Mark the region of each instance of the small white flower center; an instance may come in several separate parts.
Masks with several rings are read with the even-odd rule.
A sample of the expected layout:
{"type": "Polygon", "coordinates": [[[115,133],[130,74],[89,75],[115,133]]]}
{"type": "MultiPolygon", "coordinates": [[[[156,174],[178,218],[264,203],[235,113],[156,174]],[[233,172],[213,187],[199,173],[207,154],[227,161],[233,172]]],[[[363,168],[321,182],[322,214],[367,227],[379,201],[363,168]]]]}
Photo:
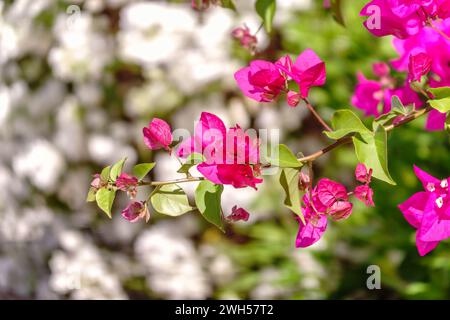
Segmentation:
{"type": "Polygon", "coordinates": [[[448,181],[449,180],[445,179],[441,181],[440,186],[443,188],[447,188],[448,186],[448,181]]]}
{"type": "Polygon", "coordinates": [[[432,183],[428,183],[427,186],[427,190],[430,192],[434,192],[435,190],[435,185],[432,183]]]}
{"type": "Polygon", "coordinates": [[[440,198],[436,199],[436,201],[435,201],[438,208],[442,208],[443,204],[443,199],[442,197],[438,197],[440,198]]]}

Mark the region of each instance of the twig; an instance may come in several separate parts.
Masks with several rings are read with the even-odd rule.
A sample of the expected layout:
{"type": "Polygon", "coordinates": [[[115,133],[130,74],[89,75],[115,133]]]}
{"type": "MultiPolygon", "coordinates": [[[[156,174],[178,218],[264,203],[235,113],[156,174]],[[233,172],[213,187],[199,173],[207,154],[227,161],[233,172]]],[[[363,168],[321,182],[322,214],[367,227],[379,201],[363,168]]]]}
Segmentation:
{"type": "Polygon", "coordinates": [[[204,178],[202,177],[190,177],[188,178],[184,178],[171,180],[165,181],[153,181],[149,182],[143,181],[139,182],[138,186],[161,186],[170,184],[181,183],[192,182],[196,182],[204,180],[204,178]]]}
{"type": "Polygon", "coordinates": [[[305,98],[303,99],[306,105],[309,110],[320,123],[327,131],[333,131],[322,118],[316,111],[307,98],[305,98]]]}
{"type": "MultiPolygon", "coordinates": [[[[313,161],[330,151],[342,145],[347,144],[352,142],[352,136],[350,135],[337,140],[337,141],[330,145],[320,150],[302,158],[297,159],[302,162],[308,162],[313,161]]],[[[396,128],[412,121],[428,113],[433,109],[431,106],[427,106],[426,108],[416,111],[409,116],[406,117],[400,121],[394,124],[385,127],[385,131],[390,131],[396,128]]]]}

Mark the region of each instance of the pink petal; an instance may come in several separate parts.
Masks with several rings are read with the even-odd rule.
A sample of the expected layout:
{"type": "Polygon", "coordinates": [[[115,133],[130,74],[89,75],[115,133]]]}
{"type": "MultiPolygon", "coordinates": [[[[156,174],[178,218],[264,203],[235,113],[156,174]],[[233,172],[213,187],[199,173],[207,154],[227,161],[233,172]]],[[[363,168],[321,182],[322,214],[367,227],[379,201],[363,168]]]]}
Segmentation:
{"type": "Polygon", "coordinates": [[[426,124],[426,129],[430,131],[437,131],[444,130],[445,128],[446,114],[440,112],[436,110],[433,110],[429,113],[426,124]]]}
{"type": "Polygon", "coordinates": [[[409,76],[410,80],[415,81],[420,81],[422,77],[430,72],[432,65],[432,58],[426,53],[422,52],[414,55],[410,55],[409,59],[409,63],[408,67],[409,71],[409,76]]]}
{"type": "Polygon", "coordinates": [[[421,181],[423,186],[426,191],[431,191],[429,190],[430,184],[438,186],[440,184],[440,180],[430,175],[415,165],[414,166],[414,171],[418,179],[421,181]]]}
{"type": "Polygon", "coordinates": [[[347,189],[341,184],[326,178],[324,178],[318,181],[317,188],[317,197],[321,204],[327,207],[332,206],[336,201],[341,200],[348,200],[347,189]]]}
{"type": "Polygon", "coordinates": [[[357,186],[354,191],[354,194],[356,198],[365,203],[366,206],[375,206],[373,200],[373,190],[367,185],[360,185],[362,186],[357,186]]]}
{"type": "Polygon", "coordinates": [[[168,147],[172,142],[173,139],[170,126],[163,120],[155,118],[150,122],[149,127],[143,128],[144,141],[147,146],[152,150],[156,150],[162,148],[168,149],[168,147]]]}
{"type": "Polygon", "coordinates": [[[412,196],[404,202],[398,206],[400,210],[403,214],[406,220],[415,228],[419,228],[422,221],[423,215],[424,210],[429,197],[429,194],[426,192],[418,192],[412,196]]]}
{"type": "Polygon", "coordinates": [[[312,223],[311,219],[306,220],[306,226],[300,221],[299,229],[296,240],[296,247],[304,248],[312,245],[318,241],[326,230],[327,226],[327,218],[325,215],[321,215],[316,219],[318,219],[316,223],[312,223]]]}

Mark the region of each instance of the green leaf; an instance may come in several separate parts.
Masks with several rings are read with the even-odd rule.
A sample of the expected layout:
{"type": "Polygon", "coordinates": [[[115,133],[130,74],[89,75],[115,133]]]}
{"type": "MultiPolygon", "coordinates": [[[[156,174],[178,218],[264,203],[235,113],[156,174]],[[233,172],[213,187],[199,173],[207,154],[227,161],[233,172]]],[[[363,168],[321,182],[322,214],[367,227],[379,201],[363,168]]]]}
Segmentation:
{"type": "Polygon", "coordinates": [[[299,179],[300,171],[296,169],[287,168],[282,170],[281,171],[279,181],[285,192],[286,197],[285,198],[284,205],[300,217],[303,223],[305,223],[304,217],[301,208],[301,203],[300,199],[301,197],[299,187],[299,179]]]}
{"type": "Polygon", "coordinates": [[[293,153],[286,145],[282,144],[281,143],[278,147],[278,157],[270,158],[270,161],[272,165],[277,166],[283,168],[299,168],[303,166],[303,163],[299,161],[298,160],[297,158],[293,153]]]}
{"type": "Polygon", "coordinates": [[[187,174],[192,167],[196,165],[205,161],[204,157],[202,154],[196,153],[191,153],[187,158],[183,165],[176,171],[179,173],[187,174]]]}
{"type": "Polygon", "coordinates": [[[92,187],[90,187],[90,188],[87,195],[86,202],[92,202],[96,201],[96,189],[92,187]]]}
{"type": "Polygon", "coordinates": [[[406,110],[405,107],[401,101],[398,96],[394,95],[391,99],[391,105],[392,109],[402,113],[406,110]]]}
{"type": "Polygon", "coordinates": [[[446,131],[449,133],[450,133],[450,113],[447,117],[445,124],[446,131]]]}
{"type": "Polygon", "coordinates": [[[188,198],[184,191],[181,187],[176,184],[162,185],[151,197],[151,202],[155,210],[160,213],[171,216],[179,216],[193,210],[193,209],[189,204],[188,198]]]}
{"type": "Polygon", "coordinates": [[[231,9],[231,10],[236,11],[236,7],[234,3],[234,0],[221,0],[220,6],[224,8],[231,9]]]}
{"type": "Polygon", "coordinates": [[[440,87],[436,88],[430,88],[428,89],[433,95],[435,100],[436,99],[440,99],[449,98],[450,96],[450,87],[440,87]]]}
{"type": "Polygon", "coordinates": [[[139,179],[140,180],[141,180],[155,167],[155,163],[141,163],[136,165],[135,165],[132,170],[133,175],[139,179]]]}
{"type": "Polygon", "coordinates": [[[95,196],[98,207],[104,211],[107,215],[110,219],[111,217],[111,211],[112,207],[115,197],[116,191],[105,188],[100,188],[97,192],[95,196]]]}
{"type": "Polygon", "coordinates": [[[450,111],[450,97],[446,98],[440,99],[430,100],[428,102],[431,106],[432,107],[440,112],[445,113],[449,111],[450,111]]]}
{"type": "Polygon", "coordinates": [[[357,157],[359,161],[365,164],[368,168],[372,168],[374,177],[386,182],[394,185],[396,184],[390,175],[388,168],[387,147],[387,133],[384,128],[380,127],[375,133],[361,133],[353,137],[353,141],[357,157]]]}
{"type": "Polygon", "coordinates": [[[339,110],[334,113],[332,120],[332,125],[335,130],[331,132],[325,131],[325,133],[328,137],[332,139],[337,140],[351,133],[370,133],[371,131],[365,126],[357,115],[348,109],[339,110]]]}
{"type": "Polygon", "coordinates": [[[110,173],[110,177],[112,181],[116,181],[117,177],[121,174],[126,158],[124,158],[120,160],[111,167],[110,173]]]}
{"type": "Polygon", "coordinates": [[[332,0],[331,3],[331,10],[333,14],[333,17],[336,21],[337,22],[343,26],[345,26],[345,23],[344,18],[342,12],[342,0],[332,0]]]}
{"type": "Polygon", "coordinates": [[[100,177],[102,182],[108,182],[110,177],[111,166],[110,166],[103,168],[101,172],[100,177]]]}
{"type": "Polygon", "coordinates": [[[450,111],[450,87],[441,87],[437,88],[430,88],[429,91],[433,94],[434,98],[434,99],[429,100],[428,103],[435,109],[443,113],[450,111]]]}
{"type": "Polygon", "coordinates": [[[223,185],[217,185],[207,180],[203,180],[198,186],[195,192],[195,200],[197,207],[199,211],[204,217],[207,221],[217,226],[220,230],[224,231],[224,225],[222,216],[221,203],[221,197],[223,190],[223,185]]]}
{"type": "Polygon", "coordinates": [[[256,11],[263,21],[265,29],[269,34],[272,30],[273,19],[275,14],[276,8],[276,1],[274,0],[257,0],[255,4],[255,7],[256,11]]]}
{"type": "Polygon", "coordinates": [[[406,115],[414,109],[412,107],[410,111],[409,108],[405,107],[401,101],[398,96],[393,96],[391,100],[391,103],[392,107],[390,112],[381,115],[374,120],[372,124],[373,130],[375,131],[377,130],[379,126],[384,126],[390,123],[399,116],[406,115]]]}

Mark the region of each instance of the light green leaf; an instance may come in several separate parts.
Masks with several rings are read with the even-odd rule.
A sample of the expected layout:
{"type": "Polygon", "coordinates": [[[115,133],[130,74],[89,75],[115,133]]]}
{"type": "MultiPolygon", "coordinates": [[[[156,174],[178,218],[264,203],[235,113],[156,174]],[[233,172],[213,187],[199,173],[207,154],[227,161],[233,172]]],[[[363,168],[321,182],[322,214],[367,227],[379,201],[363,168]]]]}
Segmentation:
{"type": "Polygon", "coordinates": [[[87,195],[86,202],[92,202],[96,201],[96,189],[92,187],[90,187],[90,188],[87,195]]]}
{"type": "Polygon", "coordinates": [[[299,161],[298,160],[297,158],[293,153],[286,145],[282,144],[281,143],[278,147],[278,157],[271,157],[270,160],[271,164],[282,168],[299,168],[303,166],[303,163],[299,161]]]}
{"type": "Polygon", "coordinates": [[[372,168],[374,177],[393,185],[396,184],[390,175],[388,168],[387,147],[387,133],[384,128],[380,127],[375,133],[361,133],[353,137],[353,141],[357,157],[360,162],[365,164],[368,168],[372,168]]]}
{"type": "Polygon", "coordinates": [[[282,170],[281,171],[279,181],[285,192],[286,197],[285,198],[284,205],[300,217],[303,223],[305,223],[304,217],[301,208],[301,203],[300,199],[301,197],[299,187],[299,179],[300,171],[296,169],[287,168],[282,170]]]}
{"type": "Polygon", "coordinates": [[[392,107],[390,112],[381,115],[374,120],[372,124],[373,130],[375,131],[377,130],[379,126],[384,126],[390,123],[399,116],[406,115],[411,111],[414,109],[408,110],[409,108],[405,107],[401,101],[398,97],[399,96],[393,96],[391,100],[391,103],[392,107]]]}
{"type": "Polygon", "coordinates": [[[188,198],[184,191],[181,187],[176,184],[162,185],[151,197],[151,202],[155,210],[160,213],[171,216],[179,216],[193,210],[193,209],[189,204],[188,198]]]}
{"type": "Polygon", "coordinates": [[[110,177],[110,174],[111,166],[109,166],[104,168],[103,168],[101,172],[100,177],[102,182],[108,182],[110,177]]]}
{"type": "Polygon", "coordinates": [[[431,106],[432,107],[442,113],[446,113],[446,112],[450,111],[450,97],[446,98],[440,99],[430,100],[428,102],[431,106]]]}
{"type": "Polygon", "coordinates": [[[439,87],[437,88],[430,88],[428,89],[433,95],[435,99],[440,99],[449,98],[450,96],[450,87],[439,87]]]}
{"type": "Polygon", "coordinates": [[[123,158],[114,164],[111,168],[110,173],[110,177],[112,181],[116,181],[117,177],[121,174],[126,158],[123,158]]]}
{"type": "Polygon", "coordinates": [[[204,217],[207,221],[217,226],[220,230],[224,231],[224,226],[222,214],[221,203],[221,197],[223,190],[223,185],[217,185],[207,180],[203,180],[198,186],[195,192],[195,200],[197,207],[199,211],[204,217]]]}
{"type": "Polygon", "coordinates": [[[236,11],[236,7],[234,3],[234,0],[221,0],[220,6],[224,8],[231,9],[231,10],[236,11]]]}
{"type": "Polygon", "coordinates": [[[331,8],[333,15],[333,16],[336,21],[337,22],[343,26],[345,26],[345,23],[342,12],[342,0],[332,0],[331,3],[331,8]]]}
{"type": "Polygon", "coordinates": [[[134,176],[138,178],[138,180],[142,180],[155,166],[155,163],[141,163],[136,165],[135,165],[132,170],[134,176]]]}
{"type": "Polygon", "coordinates": [[[275,14],[276,8],[276,1],[274,0],[257,0],[255,4],[255,7],[256,11],[263,21],[265,29],[269,34],[272,30],[273,19],[275,14]]]}
{"type": "Polygon", "coordinates": [[[348,109],[339,110],[334,113],[332,120],[332,125],[335,131],[331,132],[326,131],[325,134],[330,138],[336,140],[341,138],[351,133],[370,133],[371,131],[365,126],[357,115],[348,109]]]}
{"type": "Polygon", "coordinates": [[[116,191],[105,188],[100,188],[97,192],[95,196],[98,207],[104,211],[107,215],[110,219],[111,217],[111,211],[112,207],[115,197],[116,191]]]}
{"type": "Polygon", "coordinates": [[[176,171],[179,173],[187,174],[192,167],[205,161],[204,157],[202,154],[196,153],[191,153],[187,158],[183,165],[176,171]]]}
{"type": "Polygon", "coordinates": [[[394,95],[391,99],[391,105],[392,109],[402,110],[404,109],[404,105],[403,104],[399,98],[398,96],[394,95]]]}

